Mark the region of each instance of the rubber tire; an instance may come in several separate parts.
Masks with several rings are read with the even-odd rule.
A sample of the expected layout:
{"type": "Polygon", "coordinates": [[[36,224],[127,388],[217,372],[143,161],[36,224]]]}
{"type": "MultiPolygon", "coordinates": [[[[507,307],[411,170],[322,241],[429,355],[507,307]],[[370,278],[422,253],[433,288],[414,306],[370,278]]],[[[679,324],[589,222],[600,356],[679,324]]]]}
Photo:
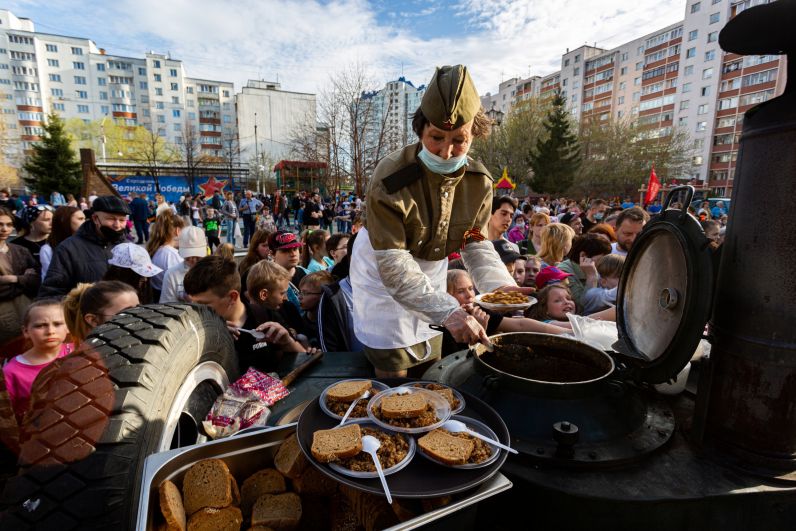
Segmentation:
{"type": "Polygon", "coordinates": [[[60,360],[41,373],[34,387],[31,412],[23,420],[20,439],[20,474],[8,480],[0,504],[4,512],[0,520],[1,529],[135,529],[144,459],[155,451],[162,435],[165,418],[179,388],[192,369],[202,362],[213,361],[222,366],[230,382],[238,377],[238,366],[233,341],[223,321],[207,307],[184,304],[142,306],[131,309],[92,331],[80,351],[60,360]]]}

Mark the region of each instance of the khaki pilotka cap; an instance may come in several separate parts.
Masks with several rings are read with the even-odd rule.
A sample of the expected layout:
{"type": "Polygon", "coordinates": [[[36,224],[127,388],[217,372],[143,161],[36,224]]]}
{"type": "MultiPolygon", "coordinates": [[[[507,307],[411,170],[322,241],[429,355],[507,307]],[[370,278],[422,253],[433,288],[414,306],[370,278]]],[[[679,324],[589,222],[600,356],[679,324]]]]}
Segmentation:
{"type": "Polygon", "coordinates": [[[422,98],[420,107],[423,114],[432,124],[441,129],[452,130],[460,127],[473,119],[481,107],[480,98],[466,67],[461,65],[438,67],[422,98]]]}

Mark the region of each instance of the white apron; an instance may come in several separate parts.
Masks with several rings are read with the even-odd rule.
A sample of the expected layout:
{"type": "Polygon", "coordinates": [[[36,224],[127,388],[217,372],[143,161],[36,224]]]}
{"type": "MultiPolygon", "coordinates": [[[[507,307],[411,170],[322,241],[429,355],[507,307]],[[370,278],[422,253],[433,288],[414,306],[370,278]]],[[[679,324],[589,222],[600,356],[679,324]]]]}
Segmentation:
{"type": "MultiPolygon", "coordinates": [[[[377,267],[376,258],[366,228],[359,230],[353,246],[349,272],[353,294],[354,328],[356,336],[362,344],[374,349],[388,349],[408,347],[429,340],[441,333],[431,329],[428,323],[412,315],[390,296],[383,285],[377,267]]],[[[415,258],[420,268],[429,278],[434,289],[445,292],[446,288],[448,260],[428,261],[415,258]]]]}

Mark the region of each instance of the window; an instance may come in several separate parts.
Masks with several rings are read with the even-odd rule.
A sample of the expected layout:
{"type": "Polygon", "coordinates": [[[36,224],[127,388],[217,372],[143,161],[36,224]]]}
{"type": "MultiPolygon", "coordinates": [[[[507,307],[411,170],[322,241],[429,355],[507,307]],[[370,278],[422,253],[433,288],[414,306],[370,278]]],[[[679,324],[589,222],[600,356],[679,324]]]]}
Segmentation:
{"type": "Polygon", "coordinates": [[[644,63],[642,62],[637,62],[635,66],[635,70],[637,71],[642,69],[644,65],[644,63]]]}
{"type": "Polygon", "coordinates": [[[688,48],[686,52],[686,58],[691,58],[695,57],[696,53],[696,48],[694,47],[690,48],[688,48]]]}
{"type": "Polygon", "coordinates": [[[735,116],[732,116],[728,117],[724,117],[719,119],[717,123],[717,128],[732,127],[734,127],[736,123],[736,118],[735,116]]]}
{"type": "Polygon", "coordinates": [[[76,94],[79,99],[88,99],[88,95],[87,91],[83,91],[80,90],[76,91],[76,94]]]}
{"type": "Polygon", "coordinates": [[[686,117],[682,117],[678,118],[678,126],[681,127],[685,127],[687,126],[688,118],[686,117]]]}
{"type": "Polygon", "coordinates": [[[704,142],[705,142],[704,138],[698,138],[700,139],[695,139],[693,143],[693,146],[695,150],[701,150],[704,146],[704,142]]]}
{"type": "Polygon", "coordinates": [[[148,108],[144,108],[146,109],[143,109],[143,116],[146,117],[150,117],[150,110],[148,108]]]}
{"type": "Polygon", "coordinates": [[[178,123],[174,123],[173,126],[174,131],[178,131],[178,132],[182,130],[181,125],[183,124],[178,123]]]}
{"type": "Polygon", "coordinates": [[[628,52],[623,52],[620,57],[620,61],[622,61],[623,62],[628,60],[628,52]]]}
{"type": "MultiPolygon", "coordinates": [[[[230,97],[230,91],[228,90],[224,90],[223,92],[223,96],[226,97],[230,97]]],[[[580,68],[578,67],[577,66],[574,70],[574,75],[579,75],[580,68]]]]}
{"type": "Polygon", "coordinates": [[[145,76],[146,74],[146,68],[142,67],[139,67],[138,70],[138,74],[142,76],[145,76]]]}
{"type": "Polygon", "coordinates": [[[161,62],[158,60],[153,60],[153,68],[160,68],[161,66],[161,62]]]}
{"type": "MultiPolygon", "coordinates": [[[[564,79],[562,82],[562,86],[567,86],[567,83],[568,79],[564,79]]],[[[504,93],[503,98],[505,101],[506,96],[504,93]]]]}
{"type": "Polygon", "coordinates": [[[228,115],[224,115],[223,118],[223,123],[227,124],[232,123],[232,116],[228,115]]]}
{"type": "Polygon", "coordinates": [[[141,102],[144,103],[149,103],[149,96],[147,95],[141,95],[141,102]]]}
{"type": "Polygon", "coordinates": [[[57,52],[58,50],[57,45],[51,44],[46,44],[46,51],[49,52],[57,52]]]}
{"type": "Polygon", "coordinates": [[[715,59],[715,54],[716,54],[715,50],[710,50],[705,52],[705,61],[711,61],[715,59]]]}
{"type": "Polygon", "coordinates": [[[59,88],[52,88],[51,91],[52,96],[57,97],[62,97],[63,95],[63,90],[59,88]]]}
{"type": "Polygon", "coordinates": [[[689,108],[689,100],[685,100],[680,102],[679,109],[681,111],[685,110],[689,108]]]}
{"type": "Polygon", "coordinates": [[[170,69],[169,74],[172,77],[177,77],[178,73],[177,74],[177,69],[170,69]]]}
{"type": "Polygon", "coordinates": [[[692,75],[693,73],[694,67],[693,65],[689,65],[684,68],[684,75],[687,76],[692,75]]]}
{"type": "Polygon", "coordinates": [[[107,105],[101,105],[100,110],[101,110],[101,114],[106,115],[110,113],[110,107],[107,105]]]}
{"type": "Polygon", "coordinates": [[[702,73],[702,79],[708,79],[712,78],[713,74],[713,69],[711,66],[710,68],[704,69],[702,73]]]}
{"type": "Polygon", "coordinates": [[[61,82],[61,78],[60,74],[49,74],[49,80],[53,82],[61,82]]]}
{"type": "Polygon", "coordinates": [[[193,87],[188,87],[187,86],[186,91],[188,94],[193,94],[194,92],[193,87]]]}
{"type": "Polygon", "coordinates": [[[693,30],[689,32],[688,37],[688,41],[692,41],[698,38],[698,30],[693,30]]]}
{"type": "Polygon", "coordinates": [[[145,81],[140,81],[139,84],[139,88],[143,90],[147,90],[148,88],[148,83],[145,81]]]}
{"type": "Polygon", "coordinates": [[[162,81],[162,76],[159,74],[154,74],[154,79],[157,83],[158,82],[162,81]]]}
{"type": "Polygon", "coordinates": [[[674,95],[670,95],[643,101],[640,103],[639,110],[642,111],[664,106],[674,104],[674,95]]]}
{"type": "Polygon", "coordinates": [[[625,90],[626,88],[626,82],[623,81],[619,83],[619,90],[625,90]]]}
{"type": "Polygon", "coordinates": [[[713,24],[719,22],[720,20],[720,14],[721,13],[718,12],[710,14],[709,20],[709,24],[713,24]]]}
{"type": "Polygon", "coordinates": [[[710,86],[703,86],[701,89],[701,96],[705,97],[710,95],[710,86]]]}
{"type": "Polygon", "coordinates": [[[77,109],[78,113],[89,113],[89,106],[87,105],[77,105],[77,109]]]}
{"type": "Polygon", "coordinates": [[[570,61],[568,58],[564,60],[564,67],[565,67],[569,66],[570,62],[570,61]]]}
{"type": "Polygon", "coordinates": [[[165,103],[161,101],[157,101],[156,103],[155,101],[155,105],[157,109],[163,109],[165,108],[164,104],[165,103]]]}
{"type": "Polygon", "coordinates": [[[189,112],[188,114],[188,118],[192,120],[195,120],[196,118],[196,113],[194,112],[189,112]]]}
{"type": "Polygon", "coordinates": [[[743,76],[742,81],[742,86],[746,87],[747,86],[775,81],[779,70],[775,68],[770,70],[755,73],[743,76]]]}
{"type": "Polygon", "coordinates": [[[735,97],[725,98],[718,100],[718,107],[717,105],[718,110],[722,110],[732,108],[737,108],[739,99],[736,95],[735,97]]]}
{"type": "Polygon", "coordinates": [[[83,51],[82,48],[78,47],[71,47],[71,53],[74,55],[83,55],[83,51]]]}
{"type": "Polygon", "coordinates": [[[173,96],[172,99],[172,104],[179,104],[180,102],[179,97],[175,96],[173,96]]]}
{"type": "Polygon", "coordinates": [[[157,122],[160,123],[165,123],[165,116],[163,115],[157,115],[157,122]]]}
{"type": "Polygon", "coordinates": [[[625,100],[624,96],[619,96],[618,99],[618,104],[624,104],[624,100],[625,100]]]}
{"type": "Polygon", "coordinates": [[[684,83],[682,87],[682,92],[685,93],[690,92],[692,84],[690,83],[684,83]]]}
{"type": "Polygon", "coordinates": [[[666,65],[657,67],[653,69],[646,71],[642,74],[642,79],[646,80],[669,73],[678,71],[679,67],[679,63],[675,62],[676,63],[670,63],[666,65]]]}
{"type": "Polygon", "coordinates": [[[179,89],[179,85],[176,83],[171,83],[170,85],[170,89],[173,91],[178,91],[179,89]]]}
{"type": "Polygon", "coordinates": [[[194,107],[195,105],[195,101],[193,100],[187,100],[187,106],[190,107],[194,107]]]}
{"type": "Polygon", "coordinates": [[[580,59],[581,57],[578,53],[576,56],[575,54],[574,62],[576,63],[580,62],[580,59]]]}
{"type": "Polygon", "coordinates": [[[27,61],[35,61],[36,57],[34,53],[11,50],[9,53],[11,58],[13,59],[27,61]]]}
{"type": "Polygon", "coordinates": [[[99,77],[101,78],[97,78],[98,87],[99,86],[106,86],[107,84],[107,79],[103,77],[99,77]]]}
{"type": "Polygon", "coordinates": [[[708,33],[707,39],[707,43],[716,42],[718,38],[718,33],[719,32],[716,31],[708,33]]]}
{"type": "Polygon", "coordinates": [[[65,105],[62,103],[53,103],[53,109],[57,111],[65,111],[65,105]]]}
{"type": "Polygon", "coordinates": [[[77,70],[85,70],[85,64],[82,62],[73,62],[73,68],[77,70]]]}
{"type": "Polygon", "coordinates": [[[698,13],[701,7],[701,2],[695,2],[695,3],[691,5],[690,12],[691,13],[698,13]]]}
{"type": "Polygon", "coordinates": [[[99,99],[102,100],[108,100],[108,93],[104,91],[100,91],[102,92],[99,92],[99,99]]]}
{"type": "Polygon", "coordinates": [[[753,66],[767,62],[774,61],[778,60],[779,56],[775,55],[752,55],[743,57],[742,62],[744,68],[748,67],[753,66]]]}
{"type": "Polygon", "coordinates": [[[621,67],[620,70],[620,75],[626,75],[628,71],[627,67],[621,67]]]}
{"type": "Polygon", "coordinates": [[[707,128],[707,122],[705,121],[700,121],[702,122],[698,122],[696,126],[696,132],[701,132],[706,130],[707,128]]]}
{"type": "Polygon", "coordinates": [[[156,87],[155,90],[155,94],[158,96],[162,96],[163,94],[163,89],[160,87],[156,87]]]}
{"type": "Polygon", "coordinates": [[[9,42],[21,44],[27,44],[32,45],[34,40],[30,37],[28,37],[17,35],[8,35],[9,42]]]}
{"type": "Polygon", "coordinates": [[[640,85],[641,83],[641,79],[640,77],[636,77],[635,79],[634,77],[634,85],[640,85]]]}
{"type": "Polygon", "coordinates": [[[707,114],[709,109],[709,105],[705,104],[701,104],[703,105],[699,105],[697,111],[697,115],[700,115],[707,114]]]}
{"type": "Polygon", "coordinates": [[[769,89],[771,90],[767,90],[744,95],[740,97],[739,101],[739,105],[741,106],[758,104],[764,102],[773,97],[774,93],[774,89],[769,89]]]}
{"type": "Polygon", "coordinates": [[[83,76],[74,76],[74,83],[78,85],[86,85],[86,78],[83,76]]]}
{"type": "Polygon", "coordinates": [[[173,117],[176,118],[180,118],[181,112],[180,110],[176,109],[175,108],[172,112],[173,117]]]}
{"type": "Polygon", "coordinates": [[[59,61],[56,59],[47,59],[48,65],[48,66],[55,67],[59,67],[59,61]]]}
{"type": "Polygon", "coordinates": [[[720,91],[723,92],[729,90],[735,90],[741,87],[741,78],[737,77],[732,79],[722,81],[720,88],[720,91]]]}

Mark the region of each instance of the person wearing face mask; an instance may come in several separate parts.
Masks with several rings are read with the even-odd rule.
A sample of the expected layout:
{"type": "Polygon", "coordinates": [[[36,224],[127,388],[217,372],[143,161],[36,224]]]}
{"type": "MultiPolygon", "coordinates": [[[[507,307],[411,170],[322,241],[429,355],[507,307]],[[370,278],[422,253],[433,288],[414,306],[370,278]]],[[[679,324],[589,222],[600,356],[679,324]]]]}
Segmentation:
{"type": "Polygon", "coordinates": [[[588,210],[580,216],[582,223],[582,233],[586,233],[594,226],[602,221],[608,208],[608,203],[602,199],[595,199],[590,202],[588,210]]]}
{"type": "Polygon", "coordinates": [[[483,165],[467,156],[473,139],[489,134],[491,124],[481,107],[479,96],[466,66],[456,65],[437,68],[418,109],[413,115],[412,126],[420,141],[388,155],[376,166],[366,195],[365,224],[353,246],[349,272],[353,291],[354,330],[378,376],[405,376],[412,367],[417,373],[440,356],[441,334],[428,326],[441,325],[450,331],[456,341],[469,344],[486,341],[486,331],[467,308],[463,308],[446,291],[447,256],[458,250],[480,293],[510,287],[519,290],[488,238],[491,213],[493,179],[483,165]]]}
{"type": "Polygon", "coordinates": [[[128,206],[120,197],[110,196],[98,196],[92,204],[91,216],[80,227],[75,234],[61,242],[54,251],[50,266],[39,293],[39,298],[64,296],[79,283],[92,283],[102,279],[108,268],[108,260],[112,258],[112,247],[125,240],[125,229],[127,217],[130,213],[128,206]]]}

